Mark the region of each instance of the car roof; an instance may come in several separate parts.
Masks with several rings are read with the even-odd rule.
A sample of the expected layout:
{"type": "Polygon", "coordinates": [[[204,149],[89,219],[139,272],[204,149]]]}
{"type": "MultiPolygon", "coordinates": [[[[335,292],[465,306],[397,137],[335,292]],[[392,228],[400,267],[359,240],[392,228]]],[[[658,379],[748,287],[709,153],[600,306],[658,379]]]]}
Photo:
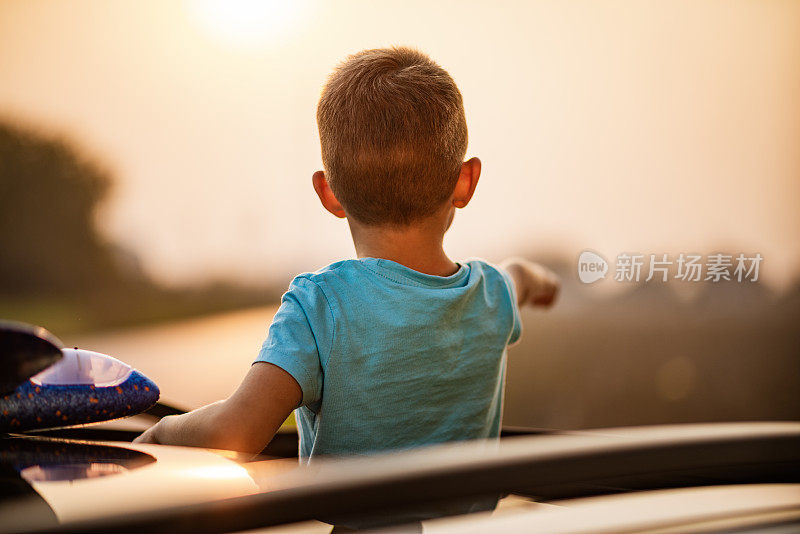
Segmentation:
{"type": "Polygon", "coordinates": [[[425,532],[431,534],[502,532],[506,534],[536,532],[563,533],[636,532],[655,529],[677,531],[690,527],[695,532],[741,529],[749,526],[800,521],[800,484],[747,484],[740,485],[710,486],[656,490],[554,501],[549,504],[517,509],[505,514],[486,514],[438,519],[426,522],[425,532]]]}
{"type": "MultiPolygon", "coordinates": [[[[71,520],[63,521],[78,504],[66,505],[58,512],[63,524],[45,528],[56,531],[135,532],[152,528],[199,532],[222,532],[284,524],[316,518],[335,519],[340,516],[399,509],[433,501],[509,492],[550,501],[608,493],[686,486],[751,483],[800,482],[800,422],[708,424],[626,428],[509,438],[496,442],[465,442],[360,458],[321,459],[304,466],[292,460],[241,463],[241,458],[207,450],[114,443],[99,444],[83,442],[83,446],[114,447],[152,456],[156,461],[108,478],[73,480],[62,494],[96,512],[94,516],[74,513],[71,520]],[[230,483],[228,490],[212,495],[200,492],[200,486],[221,488],[230,483]],[[119,501],[111,503],[115,490],[119,501]]],[[[42,481],[33,485],[50,504],[56,501],[45,493],[59,484],[42,481]]],[[[26,525],[24,517],[15,517],[22,531],[37,531],[46,525],[26,525]]],[[[29,444],[17,448],[23,452],[35,439],[10,437],[3,442],[29,444]]],[[[15,510],[8,501],[3,511],[4,522],[15,510]]],[[[68,447],[77,443],[39,439],[68,447]]]]}

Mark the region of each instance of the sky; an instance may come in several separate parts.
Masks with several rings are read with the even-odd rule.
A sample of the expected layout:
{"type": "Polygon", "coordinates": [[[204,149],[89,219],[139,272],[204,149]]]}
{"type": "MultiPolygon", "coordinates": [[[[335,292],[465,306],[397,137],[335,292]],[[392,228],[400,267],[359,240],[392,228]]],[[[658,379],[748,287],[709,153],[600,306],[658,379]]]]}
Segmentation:
{"type": "Polygon", "coordinates": [[[97,219],[104,234],[138,254],[147,272],[163,282],[181,286],[219,277],[250,283],[278,281],[354,254],[346,224],[323,211],[311,187],[311,174],[321,166],[314,110],[325,78],[340,60],[359,50],[396,44],[415,46],[429,54],[452,74],[463,94],[470,136],[468,155],[481,157],[484,171],[474,200],[458,216],[444,243],[452,258],[479,256],[497,261],[508,255],[558,252],[572,259],[587,247],[611,258],[622,252],[668,254],[725,251],[763,254],[763,280],[778,288],[788,286],[800,273],[800,1],[578,1],[484,2],[466,1],[340,2],[227,0],[175,1],[0,0],[0,117],[68,138],[111,170],[117,183],[97,219]]]}

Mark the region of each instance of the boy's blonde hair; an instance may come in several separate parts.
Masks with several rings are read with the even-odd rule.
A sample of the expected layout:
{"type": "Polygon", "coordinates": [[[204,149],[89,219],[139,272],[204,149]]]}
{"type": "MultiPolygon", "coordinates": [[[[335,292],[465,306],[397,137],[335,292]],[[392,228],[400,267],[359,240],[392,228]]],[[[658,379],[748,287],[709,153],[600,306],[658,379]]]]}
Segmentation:
{"type": "Polygon", "coordinates": [[[317,120],[321,143],[323,162],[331,189],[350,216],[363,223],[373,225],[405,225],[430,215],[452,194],[467,149],[467,129],[461,94],[449,74],[425,54],[406,46],[363,51],[348,57],[331,75],[324,88],[317,109],[317,120]]]}

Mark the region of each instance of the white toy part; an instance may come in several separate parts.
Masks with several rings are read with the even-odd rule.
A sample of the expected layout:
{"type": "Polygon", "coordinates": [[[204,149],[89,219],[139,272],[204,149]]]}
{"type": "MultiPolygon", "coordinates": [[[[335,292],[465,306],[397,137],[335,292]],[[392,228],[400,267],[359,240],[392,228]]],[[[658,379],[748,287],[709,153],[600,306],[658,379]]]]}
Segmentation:
{"type": "Polygon", "coordinates": [[[86,350],[64,348],[63,353],[63,358],[31,378],[32,382],[37,385],[93,385],[97,387],[110,387],[118,385],[128,379],[133,370],[130,366],[110,356],[100,353],[86,350]]]}

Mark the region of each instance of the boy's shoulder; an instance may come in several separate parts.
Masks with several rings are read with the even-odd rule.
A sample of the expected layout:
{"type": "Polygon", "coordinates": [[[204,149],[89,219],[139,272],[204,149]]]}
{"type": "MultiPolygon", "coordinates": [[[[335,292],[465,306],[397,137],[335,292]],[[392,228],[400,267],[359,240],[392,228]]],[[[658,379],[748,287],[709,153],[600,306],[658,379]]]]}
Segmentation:
{"type": "Polygon", "coordinates": [[[360,261],[352,259],[348,259],[335,262],[320,268],[315,271],[304,272],[295,276],[291,285],[298,283],[310,283],[318,285],[333,277],[336,277],[348,274],[358,269],[357,265],[360,261]]]}
{"type": "MultiPolygon", "coordinates": [[[[519,337],[519,320],[514,285],[509,275],[500,267],[482,259],[473,257],[458,261],[461,270],[450,277],[436,277],[419,273],[417,277],[409,276],[407,272],[382,272],[375,269],[383,260],[372,258],[340,260],[312,272],[301,273],[294,278],[283,298],[295,301],[301,307],[308,318],[315,317],[314,323],[321,321],[332,324],[338,321],[337,317],[349,314],[348,310],[363,310],[363,303],[389,303],[393,306],[404,306],[396,300],[408,298],[409,294],[401,290],[401,286],[421,288],[462,288],[467,290],[439,295],[438,290],[424,292],[424,298],[445,299],[476,298],[484,300],[487,307],[504,311],[502,315],[513,318],[515,338],[519,337]],[[436,279],[432,284],[428,278],[436,279]]],[[[391,268],[407,269],[393,262],[389,262],[391,268]]],[[[419,298],[421,294],[415,291],[414,298],[419,298]]]]}
{"type": "Polygon", "coordinates": [[[507,283],[510,282],[510,276],[504,269],[497,265],[478,257],[470,257],[458,263],[469,265],[470,269],[478,274],[488,278],[492,278],[498,280],[502,280],[507,283]]]}
{"type": "Polygon", "coordinates": [[[302,300],[318,301],[322,299],[329,300],[329,293],[335,291],[343,282],[347,283],[356,280],[359,275],[359,261],[350,259],[338,261],[323,267],[315,271],[304,272],[296,275],[290,283],[286,295],[291,294],[302,300]]]}
{"type": "Polygon", "coordinates": [[[478,268],[483,272],[487,272],[499,274],[503,270],[498,266],[482,258],[478,257],[468,257],[463,260],[459,260],[459,264],[464,264],[468,265],[472,268],[478,268]]]}
{"type": "MultiPolygon", "coordinates": [[[[370,276],[376,266],[368,264],[368,260],[354,259],[346,259],[329,264],[315,271],[300,273],[293,280],[290,286],[300,286],[309,287],[316,286],[320,290],[324,291],[326,285],[334,281],[343,282],[353,282],[364,276],[370,276]]],[[[463,268],[467,268],[470,279],[483,278],[490,282],[501,282],[507,285],[511,283],[509,275],[500,267],[481,258],[475,257],[470,257],[457,262],[463,268]]]]}

